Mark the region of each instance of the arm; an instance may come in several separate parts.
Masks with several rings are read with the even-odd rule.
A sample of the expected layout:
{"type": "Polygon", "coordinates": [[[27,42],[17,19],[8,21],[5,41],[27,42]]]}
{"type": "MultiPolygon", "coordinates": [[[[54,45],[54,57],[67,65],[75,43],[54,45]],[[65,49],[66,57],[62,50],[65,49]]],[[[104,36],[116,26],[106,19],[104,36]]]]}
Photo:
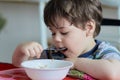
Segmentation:
{"type": "Polygon", "coordinates": [[[92,76],[97,79],[104,80],[119,80],[120,79],[119,74],[120,76],[120,62],[117,60],[104,60],[106,59],[93,60],[86,58],[80,58],[68,59],[70,58],[66,59],[69,60],[73,62],[74,62],[74,68],[76,68],[76,69],[84,72],[92,76]]]}
{"type": "Polygon", "coordinates": [[[22,64],[20,63],[26,60],[30,60],[29,59],[33,58],[37,57],[35,58],[40,58],[41,54],[41,53],[43,50],[43,49],[39,43],[35,42],[27,42],[29,43],[24,43],[17,46],[12,57],[12,64],[18,67],[22,67],[20,65],[22,64]]]}

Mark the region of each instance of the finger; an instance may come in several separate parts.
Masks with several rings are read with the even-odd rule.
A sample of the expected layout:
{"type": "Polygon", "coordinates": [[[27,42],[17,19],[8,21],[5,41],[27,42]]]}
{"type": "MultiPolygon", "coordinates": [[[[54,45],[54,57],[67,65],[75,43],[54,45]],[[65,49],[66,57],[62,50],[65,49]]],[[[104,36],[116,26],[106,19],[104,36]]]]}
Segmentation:
{"type": "Polygon", "coordinates": [[[25,48],[22,48],[21,51],[23,54],[24,55],[28,57],[30,57],[29,49],[25,48]]]}
{"type": "Polygon", "coordinates": [[[33,48],[35,52],[35,55],[38,59],[40,56],[40,49],[38,47],[34,47],[36,48],[33,48]]]}
{"type": "Polygon", "coordinates": [[[31,57],[35,57],[36,56],[35,53],[36,55],[34,48],[29,48],[31,49],[28,49],[30,56],[31,57]]]}
{"type": "Polygon", "coordinates": [[[30,55],[29,50],[25,50],[25,52],[26,56],[30,57],[30,55]]]}
{"type": "Polygon", "coordinates": [[[38,51],[37,58],[40,58],[42,51],[43,53],[43,49],[39,44],[37,47],[38,51]]]}

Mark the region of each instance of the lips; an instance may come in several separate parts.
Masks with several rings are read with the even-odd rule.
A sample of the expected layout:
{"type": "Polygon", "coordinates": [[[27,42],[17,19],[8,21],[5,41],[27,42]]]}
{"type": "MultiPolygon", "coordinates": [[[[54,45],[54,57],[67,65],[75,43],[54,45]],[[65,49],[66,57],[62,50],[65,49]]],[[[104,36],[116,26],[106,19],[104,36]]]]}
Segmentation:
{"type": "Polygon", "coordinates": [[[57,51],[64,52],[68,49],[64,47],[60,47],[62,48],[56,48],[59,50],[57,51]]]}
{"type": "Polygon", "coordinates": [[[66,51],[67,49],[68,48],[64,48],[63,51],[66,51]]]}

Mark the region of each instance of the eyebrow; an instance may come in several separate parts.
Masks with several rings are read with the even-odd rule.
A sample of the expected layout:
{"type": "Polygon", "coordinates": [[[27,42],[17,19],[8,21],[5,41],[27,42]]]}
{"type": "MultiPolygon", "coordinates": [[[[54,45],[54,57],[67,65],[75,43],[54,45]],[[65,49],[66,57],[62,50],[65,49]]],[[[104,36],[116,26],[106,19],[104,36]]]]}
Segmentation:
{"type": "Polygon", "coordinates": [[[63,29],[65,27],[56,27],[56,29],[63,29]]]}
{"type": "MultiPolygon", "coordinates": [[[[62,29],[66,27],[64,27],[54,27],[57,29],[62,29]]],[[[51,30],[52,30],[52,28],[48,28],[51,30]]]]}

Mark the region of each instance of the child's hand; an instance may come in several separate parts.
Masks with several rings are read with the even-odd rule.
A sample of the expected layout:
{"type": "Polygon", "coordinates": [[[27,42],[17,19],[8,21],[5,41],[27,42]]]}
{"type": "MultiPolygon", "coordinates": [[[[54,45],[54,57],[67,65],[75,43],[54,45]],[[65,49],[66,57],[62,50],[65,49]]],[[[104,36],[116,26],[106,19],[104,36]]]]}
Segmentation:
{"type": "Polygon", "coordinates": [[[31,58],[37,57],[35,58],[40,58],[41,54],[43,50],[42,46],[38,43],[36,42],[27,42],[29,43],[25,43],[18,45],[14,52],[12,59],[13,66],[14,65],[18,67],[20,67],[21,63],[22,62],[31,58]]]}
{"type": "Polygon", "coordinates": [[[40,56],[43,50],[42,46],[38,43],[36,42],[27,42],[29,43],[21,44],[18,49],[19,51],[20,49],[20,52],[24,54],[24,55],[29,57],[30,58],[37,57],[35,58],[40,58],[40,56]]]}

